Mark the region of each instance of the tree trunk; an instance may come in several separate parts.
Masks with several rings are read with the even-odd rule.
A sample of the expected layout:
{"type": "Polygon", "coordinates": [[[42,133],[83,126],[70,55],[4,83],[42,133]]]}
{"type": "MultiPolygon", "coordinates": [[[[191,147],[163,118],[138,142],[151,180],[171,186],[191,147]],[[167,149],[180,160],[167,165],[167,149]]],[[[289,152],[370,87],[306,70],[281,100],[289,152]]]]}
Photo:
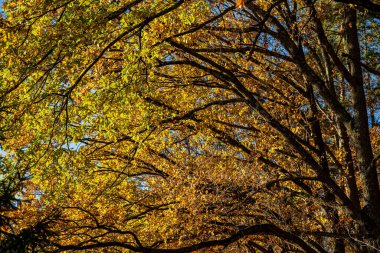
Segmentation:
{"type": "Polygon", "coordinates": [[[352,104],[353,108],[354,120],[353,128],[351,132],[353,142],[352,142],[355,147],[358,164],[357,164],[363,184],[364,210],[374,223],[374,226],[365,228],[368,233],[379,233],[380,221],[380,194],[377,174],[375,166],[371,166],[373,158],[373,153],[370,140],[367,109],[363,81],[363,75],[361,67],[360,48],[358,39],[357,22],[356,10],[346,6],[343,27],[343,32],[346,42],[347,52],[350,57],[350,72],[355,83],[350,83],[352,104]]]}

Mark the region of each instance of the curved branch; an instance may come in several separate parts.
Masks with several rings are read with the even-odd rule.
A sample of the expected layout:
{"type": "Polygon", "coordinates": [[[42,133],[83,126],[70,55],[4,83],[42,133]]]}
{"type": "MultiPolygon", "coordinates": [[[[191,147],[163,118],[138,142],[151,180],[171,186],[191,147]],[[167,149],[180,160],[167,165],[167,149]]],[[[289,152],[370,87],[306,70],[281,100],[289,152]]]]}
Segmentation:
{"type": "Polygon", "coordinates": [[[57,252],[68,250],[81,250],[101,248],[114,246],[131,250],[135,252],[150,253],[178,253],[193,252],[202,249],[218,246],[227,246],[247,236],[254,235],[264,235],[275,236],[281,238],[290,242],[296,245],[307,252],[312,253],[316,253],[318,252],[299,237],[289,232],[285,231],[278,227],[272,224],[259,224],[241,230],[231,236],[224,239],[207,241],[184,247],[175,249],[157,249],[141,246],[135,246],[128,243],[116,242],[102,242],[85,245],[81,246],[75,245],[61,245],[53,243],[59,250],[57,252]]]}

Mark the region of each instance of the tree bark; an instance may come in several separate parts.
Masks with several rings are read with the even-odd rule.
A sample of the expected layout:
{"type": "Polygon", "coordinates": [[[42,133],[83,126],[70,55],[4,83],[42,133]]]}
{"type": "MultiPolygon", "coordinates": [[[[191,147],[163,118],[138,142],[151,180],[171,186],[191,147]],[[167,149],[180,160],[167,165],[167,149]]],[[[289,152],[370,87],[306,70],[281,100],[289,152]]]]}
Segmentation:
{"type": "Polygon", "coordinates": [[[356,83],[350,83],[352,104],[353,108],[354,123],[351,132],[353,142],[352,142],[355,147],[360,174],[363,184],[364,210],[367,214],[375,223],[375,227],[365,229],[370,233],[379,233],[380,221],[380,195],[378,179],[376,167],[371,165],[374,158],[370,140],[367,108],[363,82],[363,75],[361,67],[360,50],[357,27],[357,21],[356,10],[346,6],[345,11],[345,15],[343,23],[343,33],[346,43],[347,52],[350,56],[350,74],[353,76],[352,80],[356,83]]]}

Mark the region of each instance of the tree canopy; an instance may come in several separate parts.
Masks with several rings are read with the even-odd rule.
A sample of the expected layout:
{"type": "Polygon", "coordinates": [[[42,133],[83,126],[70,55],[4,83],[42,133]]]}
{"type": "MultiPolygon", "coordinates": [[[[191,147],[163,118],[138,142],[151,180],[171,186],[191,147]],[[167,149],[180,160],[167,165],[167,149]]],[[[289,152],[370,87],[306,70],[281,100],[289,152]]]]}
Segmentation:
{"type": "Polygon", "coordinates": [[[291,0],[222,1],[188,0],[8,0],[3,2],[0,23],[0,252],[285,252],[380,252],[380,192],[379,187],[380,129],[380,54],[379,3],[375,1],[291,0]]]}

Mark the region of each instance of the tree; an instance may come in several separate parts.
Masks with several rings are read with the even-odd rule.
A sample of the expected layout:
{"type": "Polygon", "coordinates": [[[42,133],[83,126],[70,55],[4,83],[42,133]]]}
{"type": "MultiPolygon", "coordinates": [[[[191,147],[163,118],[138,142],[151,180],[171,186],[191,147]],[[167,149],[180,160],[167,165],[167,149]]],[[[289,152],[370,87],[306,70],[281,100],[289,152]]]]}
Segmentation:
{"type": "Polygon", "coordinates": [[[369,13],[378,18],[380,14],[380,8],[379,1],[371,1],[367,0],[365,1],[347,0],[337,0],[337,2],[340,2],[353,5],[355,5],[360,8],[358,9],[364,10],[369,13]]]}
{"type": "Polygon", "coordinates": [[[11,210],[2,204],[1,214],[8,212],[9,222],[1,225],[3,250],[22,241],[19,251],[49,252],[91,250],[98,252],[189,252],[193,251],[262,252],[374,252],[380,249],[380,197],[377,162],[380,156],[378,72],[378,19],[360,14],[351,6],[326,0],[310,1],[238,1],[239,9],[234,1],[144,1],[30,0],[9,0],[3,5],[1,72],[2,149],[8,165],[22,171],[21,186],[11,191],[10,196],[18,196],[21,203],[11,210]]]}

